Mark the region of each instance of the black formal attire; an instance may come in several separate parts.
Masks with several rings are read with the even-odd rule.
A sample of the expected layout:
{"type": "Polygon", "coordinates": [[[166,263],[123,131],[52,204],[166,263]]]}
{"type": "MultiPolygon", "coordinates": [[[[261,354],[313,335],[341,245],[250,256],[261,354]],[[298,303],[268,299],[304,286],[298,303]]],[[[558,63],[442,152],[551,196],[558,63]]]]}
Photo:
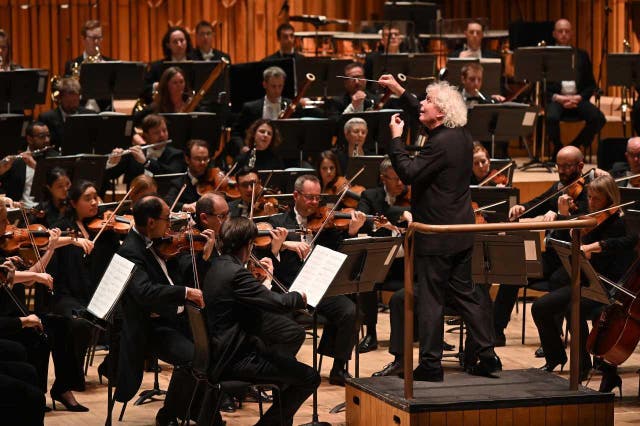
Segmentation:
{"type": "MultiPolygon", "coordinates": [[[[145,350],[152,352],[161,359],[176,366],[188,365],[193,359],[194,350],[184,313],[178,313],[179,308],[185,303],[186,287],[179,285],[172,285],[168,275],[163,270],[161,261],[154,253],[152,243],[140,234],[133,228],[128,234],[119,250],[118,254],[134,263],[136,268],[121,299],[123,322],[120,344],[117,387],[115,394],[115,400],[123,402],[130,400],[136,393],[141,383],[144,367],[145,350]]],[[[167,400],[174,398],[173,394],[181,391],[170,384],[167,393],[167,400]]]]}
{"type": "Polygon", "coordinates": [[[127,185],[136,177],[148,171],[153,175],[172,174],[185,172],[187,167],[184,158],[184,153],[180,150],[166,145],[158,158],[147,158],[147,162],[142,164],[135,160],[132,155],[126,155],[122,157],[120,162],[113,167],[107,169],[104,176],[108,179],[117,179],[124,173],[124,181],[127,185]]]}
{"type": "MultiPolygon", "coordinates": [[[[231,64],[231,58],[229,54],[218,49],[212,48],[213,57],[207,60],[215,61],[219,61],[225,58],[231,64]]],[[[189,56],[189,59],[196,61],[205,61],[201,50],[195,47],[189,56]]]]}
{"type": "Polygon", "coordinates": [[[304,59],[305,56],[295,50],[293,53],[286,53],[284,54],[279,50],[274,53],[264,58],[263,61],[279,60],[282,59],[292,58],[295,60],[299,60],[304,59]]]}
{"type": "MultiPolygon", "coordinates": [[[[73,69],[74,63],[80,65],[84,62],[85,58],[84,54],[65,62],[64,75],[66,77],[71,77],[73,74],[73,69]]],[[[112,106],[111,103],[111,99],[107,98],[105,99],[97,99],[95,100],[97,104],[101,111],[110,111],[112,106]]],[[[113,59],[105,56],[101,56],[101,62],[108,62],[113,61],[113,59]]],[[[81,105],[85,107],[88,100],[85,96],[81,101],[81,105]]]]}
{"type": "MultiPolygon", "coordinates": [[[[350,359],[355,342],[355,335],[357,324],[355,304],[346,296],[340,295],[322,299],[316,307],[316,312],[327,319],[318,348],[318,353],[343,361],[350,359]]],[[[274,259],[274,275],[286,288],[290,287],[301,268],[303,263],[299,256],[291,250],[284,250],[279,253],[280,260],[274,259]]],[[[315,243],[336,250],[343,238],[342,232],[334,229],[324,229],[315,243]]],[[[275,227],[282,227],[288,229],[298,229],[299,225],[296,219],[295,209],[292,208],[290,212],[269,217],[269,222],[275,227]]],[[[300,241],[300,235],[289,235],[286,240],[293,241],[300,241]]]]}
{"type": "MultiPolygon", "coordinates": [[[[284,164],[282,159],[275,151],[275,149],[270,147],[265,150],[255,150],[255,160],[252,168],[259,170],[280,170],[284,169],[284,164]]],[[[252,149],[246,152],[240,153],[236,159],[238,164],[237,169],[241,170],[243,166],[247,166],[251,163],[251,159],[254,154],[252,154],[252,149]]]]}
{"type": "Polygon", "coordinates": [[[181,210],[183,205],[192,203],[197,201],[200,197],[197,190],[198,178],[194,177],[188,171],[187,174],[177,178],[172,181],[166,195],[163,197],[169,206],[172,206],[184,184],[186,184],[186,187],[179,199],[174,210],[179,211],[181,210]]]}
{"type": "MultiPolygon", "coordinates": [[[[57,107],[57,108],[44,112],[38,117],[38,121],[43,122],[49,128],[51,135],[51,145],[60,150],[61,150],[64,155],[64,145],[65,141],[64,128],[64,123],[65,119],[62,114],[61,107],[57,107]]],[[[86,114],[95,114],[95,111],[80,106],[74,114],[69,114],[67,115],[86,114]]]]}
{"type": "MultiPolygon", "coordinates": [[[[471,277],[471,259],[474,234],[418,234],[415,237],[416,304],[418,313],[420,340],[420,366],[425,370],[436,375],[442,371],[441,362],[443,347],[444,308],[446,295],[450,296],[477,343],[477,355],[482,359],[494,359],[494,334],[491,325],[490,301],[477,291],[471,277]]],[[[430,130],[427,144],[412,159],[405,148],[402,138],[395,138],[391,141],[390,156],[394,169],[403,182],[412,186],[411,211],[416,222],[434,224],[449,224],[474,223],[469,184],[472,173],[472,137],[466,128],[447,128],[442,125],[430,130]]],[[[408,115],[419,113],[419,103],[414,96],[406,92],[401,97],[408,115]]]]}
{"type": "MultiPolygon", "coordinates": [[[[582,244],[588,244],[599,241],[602,247],[602,253],[592,253],[590,262],[594,269],[599,273],[615,282],[619,281],[636,256],[634,251],[621,242],[627,241],[624,219],[616,213],[608,218],[597,227],[582,237],[582,244]]],[[[546,294],[534,302],[531,310],[534,321],[538,329],[543,350],[548,365],[563,364],[567,358],[561,337],[554,319],[555,316],[567,313],[567,318],[572,317],[568,314],[571,295],[570,276],[564,269],[564,285],[546,294]]],[[[582,299],[581,304],[580,344],[581,354],[581,371],[588,371],[592,365],[586,348],[586,339],[588,335],[587,318],[600,309],[602,305],[591,300],[582,299]]]]}
{"type": "MultiPolygon", "coordinates": [[[[8,197],[15,201],[22,201],[25,187],[27,167],[26,164],[22,158],[17,158],[14,162],[12,166],[7,172],[0,176],[0,190],[3,190],[7,197],[8,197]]],[[[60,155],[59,151],[54,149],[50,149],[39,155],[36,159],[55,157],[60,155]]]]}
{"type": "Polygon", "coordinates": [[[549,139],[554,146],[556,154],[563,146],[560,137],[560,121],[565,118],[575,118],[585,121],[585,126],[571,143],[575,146],[590,146],[594,137],[607,122],[603,114],[595,105],[590,103],[590,98],[597,88],[593,73],[591,61],[587,52],[581,49],[575,49],[576,59],[576,93],[582,97],[576,109],[566,109],[559,103],[552,100],[554,94],[561,94],[561,84],[557,82],[547,82],[547,93],[546,122],[549,139]]]}
{"type": "MultiPolygon", "coordinates": [[[[325,100],[325,110],[328,117],[337,120],[343,114],[345,110],[352,102],[351,95],[344,93],[343,97],[330,97],[325,100]]],[[[366,96],[363,102],[363,111],[371,110],[376,105],[376,100],[375,95],[366,90],[365,91],[366,96]]]]}
{"type": "Polygon", "coordinates": [[[144,77],[143,98],[146,104],[151,104],[153,97],[153,84],[160,81],[160,78],[165,68],[164,62],[171,60],[163,57],[163,59],[149,63],[149,68],[144,77]]]}
{"type": "Polygon", "coordinates": [[[316,371],[292,358],[284,357],[270,350],[268,346],[247,327],[249,323],[256,320],[256,312],[268,310],[274,312],[288,312],[306,307],[300,293],[279,294],[270,291],[258,282],[242,264],[238,258],[229,254],[224,254],[213,259],[211,268],[204,281],[203,290],[206,307],[205,310],[211,345],[212,370],[209,376],[226,380],[236,379],[245,380],[255,383],[280,383],[285,385],[279,397],[282,405],[282,414],[275,402],[257,424],[278,424],[281,413],[285,424],[292,424],[293,417],[297,410],[319,384],[321,379],[316,371]]]}

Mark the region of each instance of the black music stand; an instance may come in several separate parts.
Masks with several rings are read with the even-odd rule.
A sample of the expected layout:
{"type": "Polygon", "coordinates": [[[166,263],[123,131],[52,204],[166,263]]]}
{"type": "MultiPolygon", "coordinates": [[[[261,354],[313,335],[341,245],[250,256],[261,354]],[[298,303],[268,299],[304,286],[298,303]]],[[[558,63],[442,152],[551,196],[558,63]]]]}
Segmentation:
{"type": "Polygon", "coordinates": [[[372,79],[377,79],[383,74],[392,74],[398,80],[397,74],[402,73],[407,77],[407,81],[402,84],[405,89],[412,93],[421,94],[425,92],[427,85],[433,81],[430,77],[435,77],[437,70],[437,56],[430,53],[398,53],[400,54],[377,55],[373,56],[373,72],[372,79]]]}
{"type": "Polygon", "coordinates": [[[496,283],[511,285],[522,286],[527,285],[527,268],[525,260],[525,252],[524,239],[522,235],[498,235],[476,234],[474,245],[472,261],[472,275],[475,283],[489,284],[496,283]]]}
{"type": "MultiPolygon", "coordinates": [[[[162,71],[169,67],[174,66],[179,67],[185,73],[185,77],[189,84],[191,89],[195,91],[199,90],[212,72],[215,67],[221,63],[220,59],[213,61],[167,61],[162,63],[162,71]]],[[[228,98],[226,96],[229,92],[229,73],[227,68],[214,83],[203,97],[203,101],[210,103],[216,103],[221,104],[226,102],[228,98]]]]}
{"type": "Polygon", "coordinates": [[[146,65],[142,62],[114,61],[107,62],[85,63],[81,65],[80,81],[84,98],[103,99],[111,99],[112,104],[114,99],[135,99],[140,97],[144,81],[144,76],[146,65]]]}
{"type": "Polygon", "coordinates": [[[410,21],[414,23],[416,33],[432,33],[436,31],[436,24],[439,8],[441,7],[437,2],[407,1],[386,1],[384,4],[384,17],[388,20],[394,20],[392,21],[403,20],[410,21]]]}
{"type": "Polygon", "coordinates": [[[86,153],[95,154],[109,154],[114,148],[128,146],[130,145],[133,132],[133,116],[115,113],[102,113],[100,114],[77,114],[68,116],[64,124],[65,134],[64,155],[70,155],[86,153]]]}
{"type": "Polygon", "coordinates": [[[87,180],[93,182],[97,188],[102,187],[108,157],[104,155],[80,154],[69,156],[48,157],[38,160],[34,173],[33,182],[31,189],[31,195],[37,200],[43,200],[43,189],[46,184],[46,175],[49,170],[55,167],[60,167],[66,170],[72,183],[82,180],[87,180]]]}
{"type": "Polygon", "coordinates": [[[295,181],[299,176],[309,174],[314,175],[318,174],[315,169],[307,168],[289,168],[291,169],[279,170],[258,170],[258,174],[263,186],[274,189],[278,192],[284,194],[293,194],[295,181]]]}
{"type": "Polygon", "coordinates": [[[508,222],[508,214],[510,207],[519,203],[519,189],[511,187],[475,186],[470,187],[472,201],[476,202],[480,207],[491,205],[502,201],[506,201],[505,203],[491,207],[489,212],[490,220],[487,222],[508,222]]]}
{"type": "Polygon", "coordinates": [[[295,65],[297,81],[305,81],[307,73],[311,73],[316,77],[316,81],[308,87],[305,93],[306,97],[325,97],[332,96],[341,97],[345,92],[343,82],[334,76],[343,74],[345,66],[353,61],[352,60],[324,57],[305,57],[296,61],[295,65]]]}
{"type": "Polygon", "coordinates": [[[43,69],[19,69],[17,70],[4,72],[0,73],[0,108],[4,108],[5,104],[7,113],[14,111],[29,109],[33,109],[35,105],[44,104],[46,100],[48,77],[48,71],[43,69]]]}
{"type": "Polygon", "coordinates": [[[344,172],[344,176],[349,177],[354,176],[358,171],[364,167],[364,171],[352,182],[355,185],[360,185],[366,188],[373,188],[379,186],[379,181],[380,171],[379,167],[385,156],[358,156],[349,158],[347,168],[344,172]]]}
{"type": "Polygon", "coordinates": [[[161,115],[166,118],[169,135],[173,141],[172,145],[176,148],[184,150],[188,141],[192,139],[201,139],[206,141],[209,145],[210,156],[217,151],[219,145],[222,128],[222,124],[217,114],[209,112],[192,112],[190,113],[162,113],[161,115]]]}
{"type": "MultiPolygon", "coordinates": [[[[565,46],[548,46],[546,47],[519,47],[514,54],[514,62],[516,78],[521,81],[538,82],[542,84],[541,105],[538,105],[540,111],[545,108],[548,100],[546,99],[547,81],[576,80],[575,59],[575,49],[565,46]]],[[[520,168],[524,170],[537,167],[543,168],[552,173],[552,164],[541,162],[539,158],[535,156],[536,150],[534,145],[534,154],[530,155],[530,161],[520,168]]],[[[546,120],[542,121],[542,134],[540,146],[541,158],[543,157],[546,134],[546,120]]]]}
{"type": "MultiPolygon", "coordinates": [[[[381,109],[383,110],[369,111],[341,114],[338,119],[336,131],[337,133],[337,140],[336,145],[340,147],[346,147],[347,143],[344,131],[344,125],[350,118],[363,118],[367,123],[368,132],[364,143],[364,147],[371,152],[378,154],[386,148],[392,139],[389,128],[389,124],[393,115],[397,113],[402,113],[402,110],[392,109],[381,109]]],[[[406,127],[402,135],[404,136],[408,130],[406,127]]]]}
{"type": "MultiPolygon", "coordinates": [[[[631,91],[635,87],[640,87],[640,54],[628,53],[615,53],[606,55],[607,69],[607,86],[621,86],[631,91]]],[[[623,105],[621,105],[621,120],[623,132],[623,137],[626,138],[626,125],[627,121],[626,116],[626,100],[623,93],[622,99],[623,105]]]]}
{"type": "Polygon", "coordinates": [[[627,203],[625,202],[635,201],[640,204],[640,188],[619,187],[620,193],[621,203],[627,203]]]}
{"type": "Polygon", "coordinates": [[[276,150],[286,164],[295,164],[303,168],[303,162],[312,157],[314,162],[318,155],[323,151],[331,149],[331,144],[334,133],[334,121],[329,119],[313,118],[302,118],[298,119],[281,119],[272,121],[274,125],[279,131],[282,138],[282,143],[276,150]]]}
{"type": "Polygon", "coordinates": [[[287,76],[282,94],[283,97],[294,98],[297,91],[296,72],[296,66],[293,58],[286,58],[275,60],[268,60],[257,62],[253,62],[238,64],[233,64],[229,67],[230,81],[230,89],[232,110],[235,114],[241,111],[243,103],[249,101],[264,97],[265,93],[262,85],[263,79],[263,71],[269,67],[273,66],[277,66],[283,69],[287,76]]]}
{"type": "Polygon", "coordinates": [[[526,136],[532,132],[535,124],[535,112],[529,111],[529,106],[525,104],[513,103],[505,103],[501,104],[478,104],[468,110],[468,122],[467,126],[472,135],[475,140],[491,140],[491,157],[494,157],[495,147],[495,141],[508,141],[513,138],[517,138],[526,136]]]}
{"type": "Polygon", "coordinates": [[[0,114],[0,135],[2,135],[2,144],[0,144],[0,157],[3,158],[8,155],[13,155],[22,150],[26,147],[25,136],[26,128],[28,124],[29,120],[24,114],[0,114]]]}
{"type": "Polygon", "coordinates": [[[446,68],[447,70],[447,81],[453,85],[461,86],[461,71],[464,66],[471,63],[479,63],[483,68],[482,92],[490,94],[501,94],[502,63],[501,59],[487,58],[480,59],[476,58],[447,58],[446,68]]]}

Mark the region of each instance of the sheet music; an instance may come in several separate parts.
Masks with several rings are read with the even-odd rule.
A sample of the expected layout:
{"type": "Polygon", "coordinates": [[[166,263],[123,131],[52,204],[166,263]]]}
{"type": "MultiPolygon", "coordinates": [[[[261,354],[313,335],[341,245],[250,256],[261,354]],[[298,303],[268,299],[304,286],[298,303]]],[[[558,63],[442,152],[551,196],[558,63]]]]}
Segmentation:
{"type": "Polygon", "coordinates": [[[127,284],[133,271],[135,264],[119,255],[115,254],[112,259],[101,280],[87,308],[90,313],[101,319],[105,319],[112,310],[127,284]]]}
{"type": "Polygon", "coordinates": [[[316,245],[313,251],[305,263],[289,290],[307,294],[307,304],[314,307],[319,303],[330,285],[342,266],[348,255],[327,248],[320,245],[316,245]]]}

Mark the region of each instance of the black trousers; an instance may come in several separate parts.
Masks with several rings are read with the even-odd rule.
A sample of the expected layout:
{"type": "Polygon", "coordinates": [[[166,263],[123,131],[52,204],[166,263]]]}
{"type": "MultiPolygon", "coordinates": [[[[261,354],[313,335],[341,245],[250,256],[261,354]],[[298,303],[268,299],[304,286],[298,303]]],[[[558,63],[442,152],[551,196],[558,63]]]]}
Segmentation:
{"type": "Polygon", "coordinates": [[[351,353],[355,345],[355,335],[357,328],[356,308],[354,302],[346,296],[340,295],[323,299],[316,308],[317,313],[325,317],[328,320],[324,327],[321,340],[318,346],[318,353],[327,356],[346,361],[351,358],[351,353]]]}
{"type": "Polygon", "coordinates": [[[478,287],[472,282],[471,273],[471,264],[472,248],[450,255],[438,255],[416,256],[415,261],[415,270],[417,275],[416,294],[415,298],[418,315],[420,350],[420,365],[427,369],[440,369],[443,350],[444,316],[445,301],[448,296],[458,310],[468,328],[470,333],[474,336],[476,352],[480,358],[496,356],[493,347],[495,338],[492,323],[492,314],[490,305],[478,287]]]}
{"type": "Polygon", "coordinates": [[[564,109],[561,104],[554,102],[547,103],[546,116],[547,131],[551,142],[554,146],[556,151],[563,147],[560,138],[560,120],[567,118],[576,118],[585,121],[585,125],[581,131],[571,143],[572,145],[585,147],[590,146],[595,136],[605,124],[606,120],[601,111],[587,100],[582,100],[575,109],[564,109]]]}
{"type": "Polygon", "coordinates": [[[249,318],[248,328],[263,341],[270,350],[278,353],[283,356],[294,358],[302,345],[306,337],[304,327],[297,323],[294,319],[292,314],[279,313],[266,311],[256,311],[257,318],[249,318]]]}
{"type": "MultiPolygon", "coordinates": [[[[405,315],[404,311],[405,293],[405,289],[403,288],[394,293],[391,298],[389,303],[390,313],[390,341],[389,352],[396,356],[400,356],[404,354],[404,325],[405,315]]],[[[417,341],[418,329],[417,316],[414,311],[414,341],[417,341]]]]}
{"type": "MultiPolygon", "coordinates": [[[[281,394],[276,396],[281,399],[282,409],[282,415],[285,425],[291,425],[295,414],[299,408],[320,384],[320,377],[314,369],[289,357],[285,357],[274,353],[262,353],[252,352],[237,357],[227,367],[222,375],[222,380],[230,380],[235,379],[244,380],[254,383],[275,383],[281,385],[281,394]]],[[[279,403],[275,400],[273,404],[256,425],[280,425],[279,403]]]]}
{"type": "MultiPolygon", "coordinates": [[[[47,339],[39,335],[32,329],[22,329],[18,332],[4,338],[14,344],[18,343],[26,349],[26,361],[35,368],[37,376],[37,385],[43,393],[46,393],[48,388],[47,385],[49,361],[50,350],[49,343],[52,338],[47,339]]],[[[45,322],[45,328],[48,326],[45,322]]],[[[0,352],[3,350],[0,347],[0,352]]]]}
{"type": "Polygon", "coordinates": [[[397,291],[404,287],[404,258],[396,258],[392,263],[387,277],[383,283],[376,284],[375,291],[369,292],[364,292],[359,294],[359,308],[363,315],[363,324],[370,328],[375,328],[377,324],[378,310],[378,305],[377,290],[397,291]]]}

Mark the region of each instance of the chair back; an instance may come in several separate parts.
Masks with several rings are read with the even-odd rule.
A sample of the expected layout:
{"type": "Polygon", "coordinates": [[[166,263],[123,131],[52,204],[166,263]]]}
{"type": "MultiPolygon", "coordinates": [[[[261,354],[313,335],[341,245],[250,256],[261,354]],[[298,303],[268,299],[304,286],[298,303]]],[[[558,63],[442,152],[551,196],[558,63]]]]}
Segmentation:
{"type": "Polygon", "coordinates": [[[190,303],[186,303],[185,308],[187,312],[191,331],[194,342],[194,357],[192,363],[192,367],[194,371],[200,374],[206,375],[209,369],[210,361],[210,347],[206,323],[202,309],[190,303]]]}

